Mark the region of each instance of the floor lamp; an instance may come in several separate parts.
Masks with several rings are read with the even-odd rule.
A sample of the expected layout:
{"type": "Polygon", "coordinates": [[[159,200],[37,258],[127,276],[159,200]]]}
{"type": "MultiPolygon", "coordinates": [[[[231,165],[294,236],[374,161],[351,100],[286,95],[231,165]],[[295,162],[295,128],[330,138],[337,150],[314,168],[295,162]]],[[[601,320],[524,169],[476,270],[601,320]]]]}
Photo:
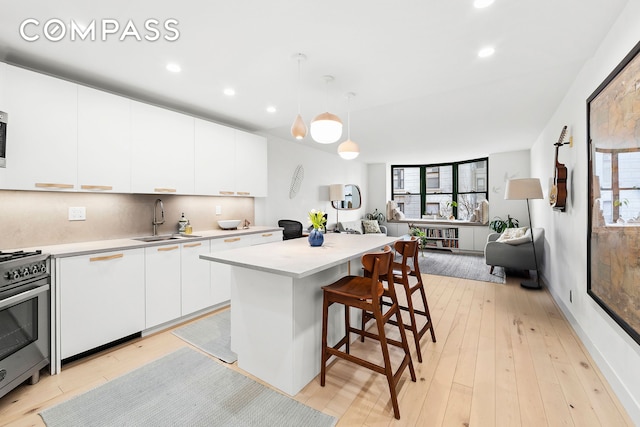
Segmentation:
{"type": "Polygon", "coordinates": [[[535,248],[535,242],[531,218],[529,202],[530,199],[543,199],[543,195],[540,180],[537,178],[526,178],[524,179],[514,179],[508,180],[506,184],[505,197],[506,200],[526,200],[533,248],[536,273],[536,281],[522,281],[520,286],[531,289],[541,289],[540,276],[538,266],[537,256],[535,248]]]}
{"type": "Polygon", "coordinates": [[[345,184],[331,184],[329,190],[329,198],[332,203],[333,207],[337,210],[337,218],[336,223],[335,232],[340,232],[339,227],[339,213],[340,207],[338,203],[345,200],[345,184]]]}

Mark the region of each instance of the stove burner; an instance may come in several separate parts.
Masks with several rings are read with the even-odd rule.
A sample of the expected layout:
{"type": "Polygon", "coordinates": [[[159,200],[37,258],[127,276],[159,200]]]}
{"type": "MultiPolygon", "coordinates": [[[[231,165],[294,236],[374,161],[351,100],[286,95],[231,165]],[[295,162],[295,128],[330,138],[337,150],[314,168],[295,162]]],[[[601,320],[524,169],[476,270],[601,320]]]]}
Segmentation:
{"type": "Polygon", "coordinates": [[[28,252],[20,250],[22,251],[8,252],[0,252],[0,262],[4,262],[8,261],[27,257],[36,255],[40,255],[43,251],[39,250],[28,252]]]}

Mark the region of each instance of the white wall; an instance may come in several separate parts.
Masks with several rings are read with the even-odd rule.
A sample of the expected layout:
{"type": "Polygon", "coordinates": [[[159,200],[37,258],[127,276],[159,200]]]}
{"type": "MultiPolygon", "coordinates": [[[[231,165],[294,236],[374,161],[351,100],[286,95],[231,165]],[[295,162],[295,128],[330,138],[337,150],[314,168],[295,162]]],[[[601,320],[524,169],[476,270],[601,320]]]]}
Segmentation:
{"type": "Polygon", "coordinates": [[[367,171],[366,165],[356,160],[347,161],[334,154],[314,149],[309,145],[316,144],[307,137],[302,143],[272,137],[268,138],[268,174],[269,184],[268,191],[269,197],[265,199],[256,199],[256,221],[261,225],[277,225],[278,219],[292,219],[300,221],[305,228],[309,225],[307,213],[312,209],[322,210],[328,213],[328,229],[333,230],[336,222],[336,210],[332,208],[328,199],[328,186],[335,183],[346,184],[355,184],[360,187],[364,203],[362,208],[355,210],[341,210],[339,214],[340,222],[361,218],[366,212],[368,190],[367,171]],[[302,165],[304,169],[304,178],[297,196],[293,200],[289,198],[292,176],[298,165],[302,165]]]}
{"type": "Polygon", "coordinates": [[[574,141],[573,149],[565,146],[560,149],[559,161],[567,166],[569,176],[567,206],[566,213],[554,212],[547,204],[537,204],[532,212],[534,223],[545,227],[546,247],[543,275],[554,297],[635,422],[640,425],[640,347],[607,315],[587,293],[587,172],[587,141],[586,100],[640,39],[640,0],[630,0],[626,7],[592,58],[586,63],[545,129],[531,150],[532,175],[543,178],[543,188],[548,196],[544,183],[552,177],[552,168],[555,152],[554,146],[564,125],[568,125],[574,141]],[[573,302],[569,302],[569,290],[573,295],[573,302]]]}
{"type": "MultiPolygon", "coordinates": [[[[506,220],[508,215],[519,220],[519,226],[529,226],[529,224],[526,201],[520,200],[504,200],[506,181],[509,179],[530,178],[530,154],[529,149],[508,152],[489,154],[489,220],[499,217],[506,220]]],[[[533,210],[533,205],[543,201],[534,200],[530,201],[533,210]]]]}

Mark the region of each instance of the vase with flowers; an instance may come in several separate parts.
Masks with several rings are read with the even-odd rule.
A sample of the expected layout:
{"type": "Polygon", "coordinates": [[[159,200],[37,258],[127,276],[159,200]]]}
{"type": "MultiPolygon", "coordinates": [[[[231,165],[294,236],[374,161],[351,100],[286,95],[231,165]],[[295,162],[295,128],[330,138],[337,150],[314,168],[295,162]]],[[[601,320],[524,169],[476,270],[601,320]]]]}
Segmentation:
{"type": "Polygon", "coordinates": [[[312,229],[309,234],[308,239],[310,246],[322,246],[324,239],[324,234],[319,230],[325,227],[326,221],[325,212],[319,211],[312,209],[309,213],[309,220],[313,228],[312,229]]]}

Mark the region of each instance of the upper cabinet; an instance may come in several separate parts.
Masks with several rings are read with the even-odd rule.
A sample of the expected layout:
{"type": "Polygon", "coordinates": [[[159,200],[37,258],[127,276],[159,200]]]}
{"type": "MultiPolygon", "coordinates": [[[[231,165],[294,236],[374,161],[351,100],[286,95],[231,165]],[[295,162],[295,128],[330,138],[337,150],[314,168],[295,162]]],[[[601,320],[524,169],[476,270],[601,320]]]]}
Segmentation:
{"type": "Polygon", "coordinates": [[[195,118],[195,194],[224,195],[234,195],[236,190],[235,179],[236,172],[235,163],[235,130],[218,124],[195,118]]]}
{"type": "Polygon", "coordinates": [[[267,195],[267,145],[266,138],[186,115],[9,65],[0,62],[0,110],[8,113],[6,168],[0,168],[0,189],[167,194],[183,194],[263,197],[267,195]]]}
{"type": "Polygon", "coordinates": [[[2,110],[8,113],[6,152],[6,173],[4,187],[9,189],[28,190],[50,189],[61,190],[76,190],[77,171],[78,85],[65,81],[15,67],[7,67],[2,110]]]}
{"type": "Polygon", "coordinates": [[[235,139],[236,147],[235,154],[236,170],[236,195],[245,196],[263,197],[267,196],[267,178],[268,174],[267,165],[267,142],[266,138],[247,132],[236,130],[236,135],[235,139]]]}
{"type": "Polygon", "coordinates": [[[194,118],[186,115],[139,102],[131,101],[132,142],[132,157],[131,162],[132,192],[137,193],[161,193],[194,194],[194,118]]]}
{"type": "Polygon", "coordinates": [[[130,100],[125,98],[79,85],[78,90],[78,189],[82,191],[97,191],[127,193],[131,191],[131,121],[130,100]]]}
{"type": "Polygon", "coordinates": [[[252,196],[257,197],[263,197],[267,195],[267,138],[195,118],[195,182],[197,194],[252,196]]]}

